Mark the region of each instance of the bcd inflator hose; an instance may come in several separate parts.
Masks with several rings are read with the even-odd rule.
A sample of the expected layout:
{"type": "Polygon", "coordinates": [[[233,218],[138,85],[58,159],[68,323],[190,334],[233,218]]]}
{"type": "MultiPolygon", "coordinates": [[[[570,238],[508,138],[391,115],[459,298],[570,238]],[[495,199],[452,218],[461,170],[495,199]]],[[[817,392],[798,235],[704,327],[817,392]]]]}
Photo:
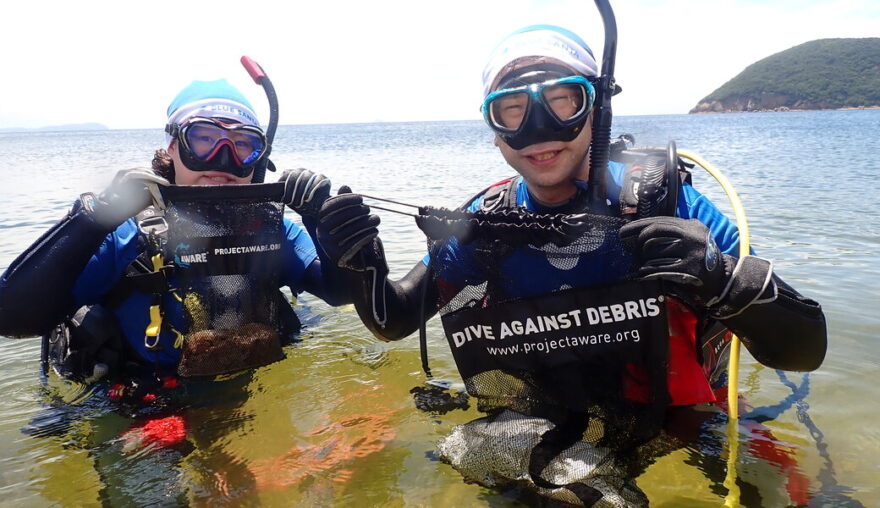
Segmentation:
{"type": "MultiPolygon", "coordinates": [[[[738,408],[738,377],[740,349],[740,341],[737,335],[732,336],[728,367],[728,423],[727,432],[729,447],[727,466],[727,473],[724,484],[728,489],[724,507],[739,507],[739,489],[736,483],[736,466],[738,458],[739,435],[738,428],[739,413],[738,408]]],[[[746,216],[739,196],[727,178],[715,167],[697,154],[687,150],[677,149],[678,155],[695,163],[701,167],[717,180],[726,194],[731,204],[739,234],[739,257],[747,256],[750,251],[749,230],[746,216]]]]}

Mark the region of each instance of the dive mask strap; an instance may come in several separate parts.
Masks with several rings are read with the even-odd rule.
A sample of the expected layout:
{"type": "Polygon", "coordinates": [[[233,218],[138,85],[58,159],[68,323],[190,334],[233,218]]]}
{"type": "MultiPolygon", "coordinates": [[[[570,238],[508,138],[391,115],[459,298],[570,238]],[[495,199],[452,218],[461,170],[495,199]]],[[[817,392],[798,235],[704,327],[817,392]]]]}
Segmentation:
{"type": "Polygon", "coordinates": [[[177,139],[180,131],[180,126],[175,123],[167,123],[164,129],[165,133],[169,134],[172,138],[177,139]]]}

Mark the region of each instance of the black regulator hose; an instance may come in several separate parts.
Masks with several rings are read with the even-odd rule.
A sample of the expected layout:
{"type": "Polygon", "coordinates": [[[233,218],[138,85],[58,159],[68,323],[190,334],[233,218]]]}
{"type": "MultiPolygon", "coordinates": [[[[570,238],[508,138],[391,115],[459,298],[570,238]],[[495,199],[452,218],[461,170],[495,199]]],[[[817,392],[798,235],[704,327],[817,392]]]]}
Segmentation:
{"type": "Polygon", "coordinates": [[[273,171],[276,171],[269,159],[276,130],[277,130],[279,109],[277,97],[274,87],[264,70],[252,59],[246,56],[242,56],[240,61],[256,84],[261,85],[266,94],[270,109],[270,118],[266,133],[267,146],[266,147],[266,152],[263,158],[254,170],[253,183],[261,183],[264,181],[267,168],[273,171]]]}
{"type": "Polygon", "coordinates": [[[617,31],[615,16],[608,0],[594,0],[603,20],[605,36],[602,61],[601,74],[596,85],[597,97],[592,129],[592,139],[590,151],[590,169],[589,182],[591,207],[595,213],[608,214],[608,206],[606,202],[604,179],[609,159],[610,138],[612,118],[611,98],[618,90],[613,74],[616,59],[617,31]]]}
{"type": "Polygon", "coordinates": [[[667,146],[666,162],[665,166],[666,174],[667,196],[664,203],[665,208],[664,213],[666,216],[675,217],[676,213],[681,181],[679,175],[679,161],[677,147],[674,140],[669,140],[667,146]]]}

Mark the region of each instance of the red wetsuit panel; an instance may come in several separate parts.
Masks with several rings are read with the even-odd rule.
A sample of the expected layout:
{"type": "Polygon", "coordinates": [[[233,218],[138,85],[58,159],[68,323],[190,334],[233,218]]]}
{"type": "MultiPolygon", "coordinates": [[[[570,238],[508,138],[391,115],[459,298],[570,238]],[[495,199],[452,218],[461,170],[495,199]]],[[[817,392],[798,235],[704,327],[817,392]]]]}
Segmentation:
{"type": "MultiPolygon", "coordinates": [[[[697,318],[686,306],[672,298],[666,298],[666,305],[668,316],[669,338],[669,355],[667,377],[668,390],[671,400],[670,405],[688,405],[711,402],[716,402],[716,398],[697,356],[696,335],[697,318]]],[[[624,393],[627,398],[644,402],[649,400],[648,377],[644,367],[640,365],[628,365],[629,376],[624,380],[624,393]]]]}
{"type": "Polygon", "coordinates": [[[666,303],[670,336],[670,353],[667,380],[672,405],[686,405],[716,401],[715,395],[708,381],[697,356],[696,332],[697,318],[690,310],[677,300],[668,298],[666,303]]]}

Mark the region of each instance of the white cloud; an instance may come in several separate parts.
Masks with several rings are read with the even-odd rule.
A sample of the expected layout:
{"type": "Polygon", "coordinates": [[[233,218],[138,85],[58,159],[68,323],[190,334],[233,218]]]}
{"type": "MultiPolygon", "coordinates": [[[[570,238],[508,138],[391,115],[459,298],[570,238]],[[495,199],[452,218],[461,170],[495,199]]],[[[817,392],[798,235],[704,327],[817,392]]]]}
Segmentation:
{"type": "MultiPolygon", "coordinates": [[[[599,55],[602,49],[601,23],[593,3],[586,0],[529,1],[525,0],[455,0],[426,4],[400,0],[368,2],[342,0],[315,2],[156,1],[147,3],[96,1],[74,2],[15,2],[5,7],[5,29],[0,34],[0,44],[4,49],[4,79],[0,80],[0,127],[44,125],[95,121],[117,128],[160,127],[164,121],[164,110],[177,91],[191,80],[225,77],[247,94],[265,122],[268,116],[263,95],[237,62],[243,53],[264,65],[279,94],[282,124],[478,118],[481,66],[492,47],[508,32],[530,23],[555,23],[579,32],[599,55]]],[[[684,113],[699,100],[754,61],[814,38],[879,36],[880,9],[868,0],[796,2],[792,0],[770,2],[719,0],[614,1],[619,31],[617,76],[625,91],[614,102],[617,114],[684,113]]]]}

